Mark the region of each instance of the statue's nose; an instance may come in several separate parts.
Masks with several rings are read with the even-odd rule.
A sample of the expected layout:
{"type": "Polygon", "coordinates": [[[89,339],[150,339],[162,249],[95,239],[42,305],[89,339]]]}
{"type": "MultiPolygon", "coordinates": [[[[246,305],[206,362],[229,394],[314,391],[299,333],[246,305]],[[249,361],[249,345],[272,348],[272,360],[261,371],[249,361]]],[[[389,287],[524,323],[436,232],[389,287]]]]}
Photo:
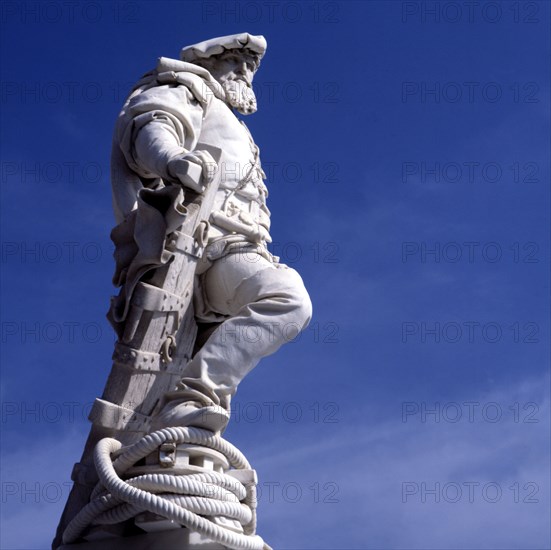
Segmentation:
{"type": "Polygon", "coordinates": [[[251,77],[249,69],[246,62],[243,62],[238,66],[236,70],[236,74],[243,77],[249,82],[251,77]]]}

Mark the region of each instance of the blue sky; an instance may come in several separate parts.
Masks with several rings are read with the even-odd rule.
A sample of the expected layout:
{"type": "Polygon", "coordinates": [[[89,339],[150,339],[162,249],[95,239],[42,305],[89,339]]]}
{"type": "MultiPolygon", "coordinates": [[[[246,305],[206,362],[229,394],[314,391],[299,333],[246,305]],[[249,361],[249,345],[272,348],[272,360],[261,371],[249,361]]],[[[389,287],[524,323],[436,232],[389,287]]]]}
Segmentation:
{"type": "Polygon", "coordinates": [[[227,437],[245,453],[260,476],[259,533],[277,549],[532,549],[549,548],[549,205],[550,147],[549,102],[550,6],[548,2],[310,2],[54,2],[4,2],[1,8],[2,388],[2,549],[47,549],[68,493],[71,464],[79,459],[88,430],[87,411],[107,379],[114,340],[105,316],[112,289],[111,198],[108,171],[112,128],[129,87],[162,56],[177,57],[180,47],[217,36],[245,31],[266,36],[269,49],[255,80],[260,111],[246,120],[260,148],[268,182],[274,252],[302,274],[315,306],[313,322],[300,338],[261,363],[241,385],[227,437]]]}

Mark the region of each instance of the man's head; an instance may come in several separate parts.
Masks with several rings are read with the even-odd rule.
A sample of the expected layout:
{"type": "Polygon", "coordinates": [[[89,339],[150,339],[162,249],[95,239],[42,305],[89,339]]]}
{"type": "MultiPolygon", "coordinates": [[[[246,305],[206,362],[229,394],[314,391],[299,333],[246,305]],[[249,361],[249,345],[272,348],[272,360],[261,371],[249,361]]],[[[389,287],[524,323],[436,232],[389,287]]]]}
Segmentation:
{"type": "Polygon", "coordinates": [[[263,36],[253,36],[247,33],[216,38],[184,48],[181,52],[181,60],[197,64],[207,69],[222,86],[225,92],[228,103],[242,114],[253,114],[257,108],[255,95],[251,85],[255,73],[266,50],[266,41],[263,36]]]}

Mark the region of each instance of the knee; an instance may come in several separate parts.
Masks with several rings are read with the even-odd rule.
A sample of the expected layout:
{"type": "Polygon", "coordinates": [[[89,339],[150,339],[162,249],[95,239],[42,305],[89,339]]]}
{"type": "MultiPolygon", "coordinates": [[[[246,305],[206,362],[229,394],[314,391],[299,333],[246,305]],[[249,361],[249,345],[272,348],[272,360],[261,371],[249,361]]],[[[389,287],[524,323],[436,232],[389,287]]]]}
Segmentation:
{"type": "Polygon", "coordinates": [[[305,329],[311,321],[313,310],[311,299],[306,289],[302,283],[301,285],[296,291],[294,302],[295,306],[294,311],[295,321],[300,328],[301,331],[305,329]]]}
{"type": "Polygon", "coordinates": [[[285,292],[287,301],[289,308],[289,321],[293,323],[300,331],[304,330],[308,325],[312,317],[312,303],[309,295],[300,276],[296,271],[292,270],[289,274],[289,283],[285,292]]]}
{"type": "Polygon", "coordinates": [[[271,315],[279,315],[282,322],[286,324],[291,324],[297,328],[299,332],[306,328],[312,318],[312,303],[309,295],[299,274],[293,268],[283,267],[265,269],[246,280],[236,289],[236,303],[271,315]]]}

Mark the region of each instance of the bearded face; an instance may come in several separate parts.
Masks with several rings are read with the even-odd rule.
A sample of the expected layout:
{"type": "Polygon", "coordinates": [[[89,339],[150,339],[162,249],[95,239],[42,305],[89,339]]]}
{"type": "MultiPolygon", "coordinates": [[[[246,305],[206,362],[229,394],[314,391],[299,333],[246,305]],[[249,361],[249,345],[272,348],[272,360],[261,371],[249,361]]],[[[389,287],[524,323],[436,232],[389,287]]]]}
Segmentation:
{"type": "Polygon", "coordinates": [[[242,50],[229,50],[222,54],[209,58],[204,65],[212,75],[221,85],[226,95],[227,102],[240,113],[244,115],[248,115],[257,111],[257,103],[255,94],[252,87],[252,81],[257,68],[257,61],[253,56],[242,50]]]}
{"type": "Polygon", "coordinates": [[[255,113],[257,110],[257,104],[256,97],[251,85],[247,82],[239,78],[237,79],[228,79],[221,83],[226,95],[227,102],[240,113],[244,115],[249,115],[255,113]]]}

